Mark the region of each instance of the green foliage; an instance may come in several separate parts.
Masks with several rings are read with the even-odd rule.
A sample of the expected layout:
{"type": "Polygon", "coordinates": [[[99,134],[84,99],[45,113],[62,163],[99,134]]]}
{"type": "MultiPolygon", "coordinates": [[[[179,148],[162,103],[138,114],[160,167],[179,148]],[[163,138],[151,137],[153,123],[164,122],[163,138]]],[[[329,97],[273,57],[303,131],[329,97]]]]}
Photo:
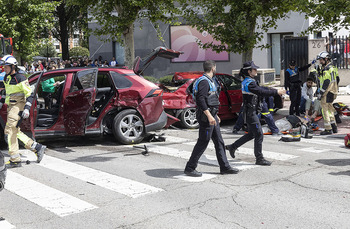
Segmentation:
{"type": "Polygon", "coordinates": [[[171,85],[172,80],[173,76],[174,75],[166,75],[168,76],[164,76],[159,79],[159,83],[166,85],[171,85]]]}
{"type": "Polygon", "coordinates": [[[45,57],[56,57],[57,54],[55,46],[51,43],[50,42],[46,42],[46,43],[41,44],[38,51],[39,51],[39,55],[45,57]]]}
{"type": "Polygon", "coordinates": [[[83,47],[74,47],[69,50],[70,57],[89,57],[90,55],[90,53],[88,49],[83,47]]]}
{"type": "MultiPolygon", "coordinates": [[[[177,7],[175,7],[174,0],[137,0],[139,1],[131,0],[108,0],[101,2],[97,2],[93,0],[66,0],[73,5],[78,5],[82,7],[86,7],[91,16],[89,20],[94,21],[100,26],[92,31],[96,36],[106,35],[108,38],[104,41],[109,41],[111,40],[116,41],[125,46],[125,62],[127,66],[131,67],[134,59],[133,38],[134,23],[137,22],[141,23],[142,28],[142,19],[147,19],[155,25],[157,29],[159,21],[169,24],[173,23],[181,12],[177,7]]],[[[158,38],[162,34],[158,28],[158,38]]]]}
{"type": "Polygon", "coordinates": [[[313,24],[309,27],[307,32],[312,32],[326,30],[330,30],[336,32],[343,28],[350,30],[350,0],[324,0],[322,1],[306,1],[306,3],[301,5],[300,10],[306,13],[307,17],[313,17],[314,19],[313,24]]]}
{"type": "Polygon", "coordinates": [[[195,26],[201,32],[206,31],[210,33],[214,39],[222,42],[219,44],[212,42],[204,44],[199,44],[204,48],[210,48],[218,52],[225,51],[237,53],[243,53],[252,52],[254,47],[263,48],[267,46],[258,44],[263,38],[264,33],[269,29],[277,26],[276,23],[277,19],[285,18],[291,10],[297,10],[297,6],[303,2],[302,0],[289,1],[271,0],[193,0],[189,1],[185,0],[180,0],[184,14],[185,20],[190,24],[195,26]]]}
{"type": "Polygon", "coordinates": [[[158,83],[158,79],[152,76],[144,76],[145,79],[149,81],[154,83],[158,83]]]}
{"type": "Polygon", "coordinates": [[[52,13],[55,7],[56,3],[48,1],[40,0],[0,0],[0,33],[7,37],[12,37],[14,42],[14,49],[19,52],[21,59],[34,51],[37,45],[38,41],[38,37],[42,32],[46,28],[50,28],[53,23],[52,13]]]}

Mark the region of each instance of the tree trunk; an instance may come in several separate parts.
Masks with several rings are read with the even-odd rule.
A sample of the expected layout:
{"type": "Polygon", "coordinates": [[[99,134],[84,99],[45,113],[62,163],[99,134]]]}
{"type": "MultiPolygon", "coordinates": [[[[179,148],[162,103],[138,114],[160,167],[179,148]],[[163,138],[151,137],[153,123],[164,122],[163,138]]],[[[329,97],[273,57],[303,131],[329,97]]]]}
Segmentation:
{"type": "Polygon", "coordinates": [[[64,60],[68,60],[69,58],[69,54],[68,39],[69,41],[67,22],[67,17],[65,9],[65,4],[63,1],[57,8],[57,13],[59,16],[59,27],[60,27],[59,31],[59,35],[62,48],[62,59],[64,60]]]}
{"type": "Polygon", "coordinates": [[[134,38],[134,26],[135,25],[131,24],[128,29],[124,32],[124,46],[125,54],[124,59],[125,63],[124,64],[130,69],[132,69],[134,60],[135,58],[134,38]]]}
{"type": "MultiPolygon", "coordinates": [[[[254,36],[255,29],[256,25],[257,18],[248,17],[247,20],[248,27],[249,31],[248,35],[249,37],[254,36]]],[[[242,53],[242,63],[249,62],[247,61],[252,61],[253,53],[254,46],[250,48],[249,49],[242,53]]]]}

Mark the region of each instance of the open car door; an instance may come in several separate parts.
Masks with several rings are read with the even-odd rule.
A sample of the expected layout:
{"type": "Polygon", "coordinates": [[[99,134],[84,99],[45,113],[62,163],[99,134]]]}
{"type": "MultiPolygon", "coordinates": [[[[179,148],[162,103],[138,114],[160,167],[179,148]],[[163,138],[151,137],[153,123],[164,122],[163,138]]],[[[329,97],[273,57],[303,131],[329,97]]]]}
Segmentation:
{"type": "Polygon", "coordinates": [[[36,122],[38,112],[37,109],[37,94],[39,89],[38,89],[41,84],[39,83],[41,80],[44,74],[44,72],[41,72],[40,75],[36,81],[30,85],[33,93],[34,91],[34,96],[30,110],[30,114],[28,118],[26,119],[21,118],[18,124],[19,126],[20,124],[21,131],[22,131],[30,137],[31,137],[35,138],[35,134],[34,129],[36,122]]]}
{"type": "Polygon", "coordinates": [[[63,105],[64,124],[67,135],[84,135],[85,131],[87,118],[91,111],[96,98],[96,88],[98,71],[97,67],[92,69],[84,70],[77,72],[73,78],[71,87],[69,93],[64,100],[63,105]]]}
{"type": "Polygon", "coordinates": [[[156,57],[160,57],[168,59],[171,59],[178,58],[180,54],[184,53],[182,52],[173,50],[165,48],[166,47],[159,47],[155,48],[152,52],[145,57],[141,59],[139,56],[136,57],[134,62],[133,65],[133,69],[134,73],[138,75],[142,75],[142,74],[145,70],[151,63],[156,57]]]}

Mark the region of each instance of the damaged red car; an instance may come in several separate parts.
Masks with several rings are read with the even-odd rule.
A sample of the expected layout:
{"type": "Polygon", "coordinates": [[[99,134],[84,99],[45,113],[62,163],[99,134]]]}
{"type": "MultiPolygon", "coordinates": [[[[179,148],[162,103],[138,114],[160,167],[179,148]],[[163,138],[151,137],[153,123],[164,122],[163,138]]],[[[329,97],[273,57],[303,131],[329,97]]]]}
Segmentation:
{"type": "MultiPolygon", "coordinates": [[[[21,130],[30,134],[36,138],[42,138],[62,136],[74,136],[93,135],[114,134],[116,140],[123,144],[132,144],[141,142],[148,132],[161,129],[172,122],[177,120],[164,112],[163,105],[162,90],[156,85],[135,74],[132,69],[107,67],[108,68],[70,68],[57,70],[34,74],[29,77],[29,82],[36,96],[35,97],[30,112],[30,118],[24,119],[21,125],[21,130]],[[42,83],[49,79],[54,79],[55,82],[59,82],[52,96],[52,105],[45,107],[42,92],[42,83]]],[[[166,58],[177,57],[178,53],[165,49],[155,49],[147,59],[158,56],[166,58]]],[[[0,112],[0,120],[1,126],[3,129],[6,122],[6,112],[7,108],[5,105],[0,112]]]]}
{"type": "MultiPolygon", "coordinates": [[[[170,85],[159,85],[164,91],[163,95],[164,103],[164,108],[167,113],[179,118],[183,127],[188,128],[198,128],[199,126],[196,117],[196,105],[191,95],[189,95],[186,91],[190,84],[196,79],[203,75],[203,72],[176,72],[173,76],[170,85]]],[[[231,75],[227,74],[217,73],[214,78],[216,82],[221,89],[219,96],[220,103],[218,115],[222,121],[235,118],[239,112],[242,104],[241,80],[231,75]]],[[[280,95],[274,97],[275,109],[276,110],[283,108],[283,99],[280,95]]]]}

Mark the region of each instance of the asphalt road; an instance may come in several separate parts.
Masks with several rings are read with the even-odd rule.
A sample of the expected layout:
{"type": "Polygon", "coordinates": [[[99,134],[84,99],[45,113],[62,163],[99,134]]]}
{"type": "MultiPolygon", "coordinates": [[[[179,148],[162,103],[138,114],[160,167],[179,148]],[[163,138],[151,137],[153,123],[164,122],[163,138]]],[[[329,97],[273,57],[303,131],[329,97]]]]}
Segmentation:
{"type": "MultiPolygon", "coordinates": [[[[165,142],[143,143],[139,146],[148,145],[149,156],[144,156],[141,149],[120,145],[114,142],[112,136],[97,139],[77,138],[45,142],[48,146],[47,154],[40,164],[33,162],[20,168],[9,170],[6,189],[0,193],[0,216],[4,218],[0,223],[0,229],[15,228],[55,228],[59,229],[102,228],[220,228],[350,228],[350,149],[345,149],[342,138],[335,138],[316,136],[312,139],[303,139],[299,142],[286,143],[273,136],[265,136],[263,146],[265,157],[273,161],[272,167],[255,166],[253,154],[253,141],[240,148],[235,159],[230,159],[230,164],[242,170],[236,175],[220,175],[216,161],[213,144],[210,144],[197,169],[205,174],[200,178],[189,178],[182,173],[197,138],[198,130],[182,130],[170,129],[162,132],[166,138],[165,142]]],[[[241,135],[230,135],[231,126],[229,121],[222,124],[222,133],[226,143],[231,143],[241,135]]],[[[35,160],[34,155],[26,150],[22,150],[24,160],[35,160]]]]}

